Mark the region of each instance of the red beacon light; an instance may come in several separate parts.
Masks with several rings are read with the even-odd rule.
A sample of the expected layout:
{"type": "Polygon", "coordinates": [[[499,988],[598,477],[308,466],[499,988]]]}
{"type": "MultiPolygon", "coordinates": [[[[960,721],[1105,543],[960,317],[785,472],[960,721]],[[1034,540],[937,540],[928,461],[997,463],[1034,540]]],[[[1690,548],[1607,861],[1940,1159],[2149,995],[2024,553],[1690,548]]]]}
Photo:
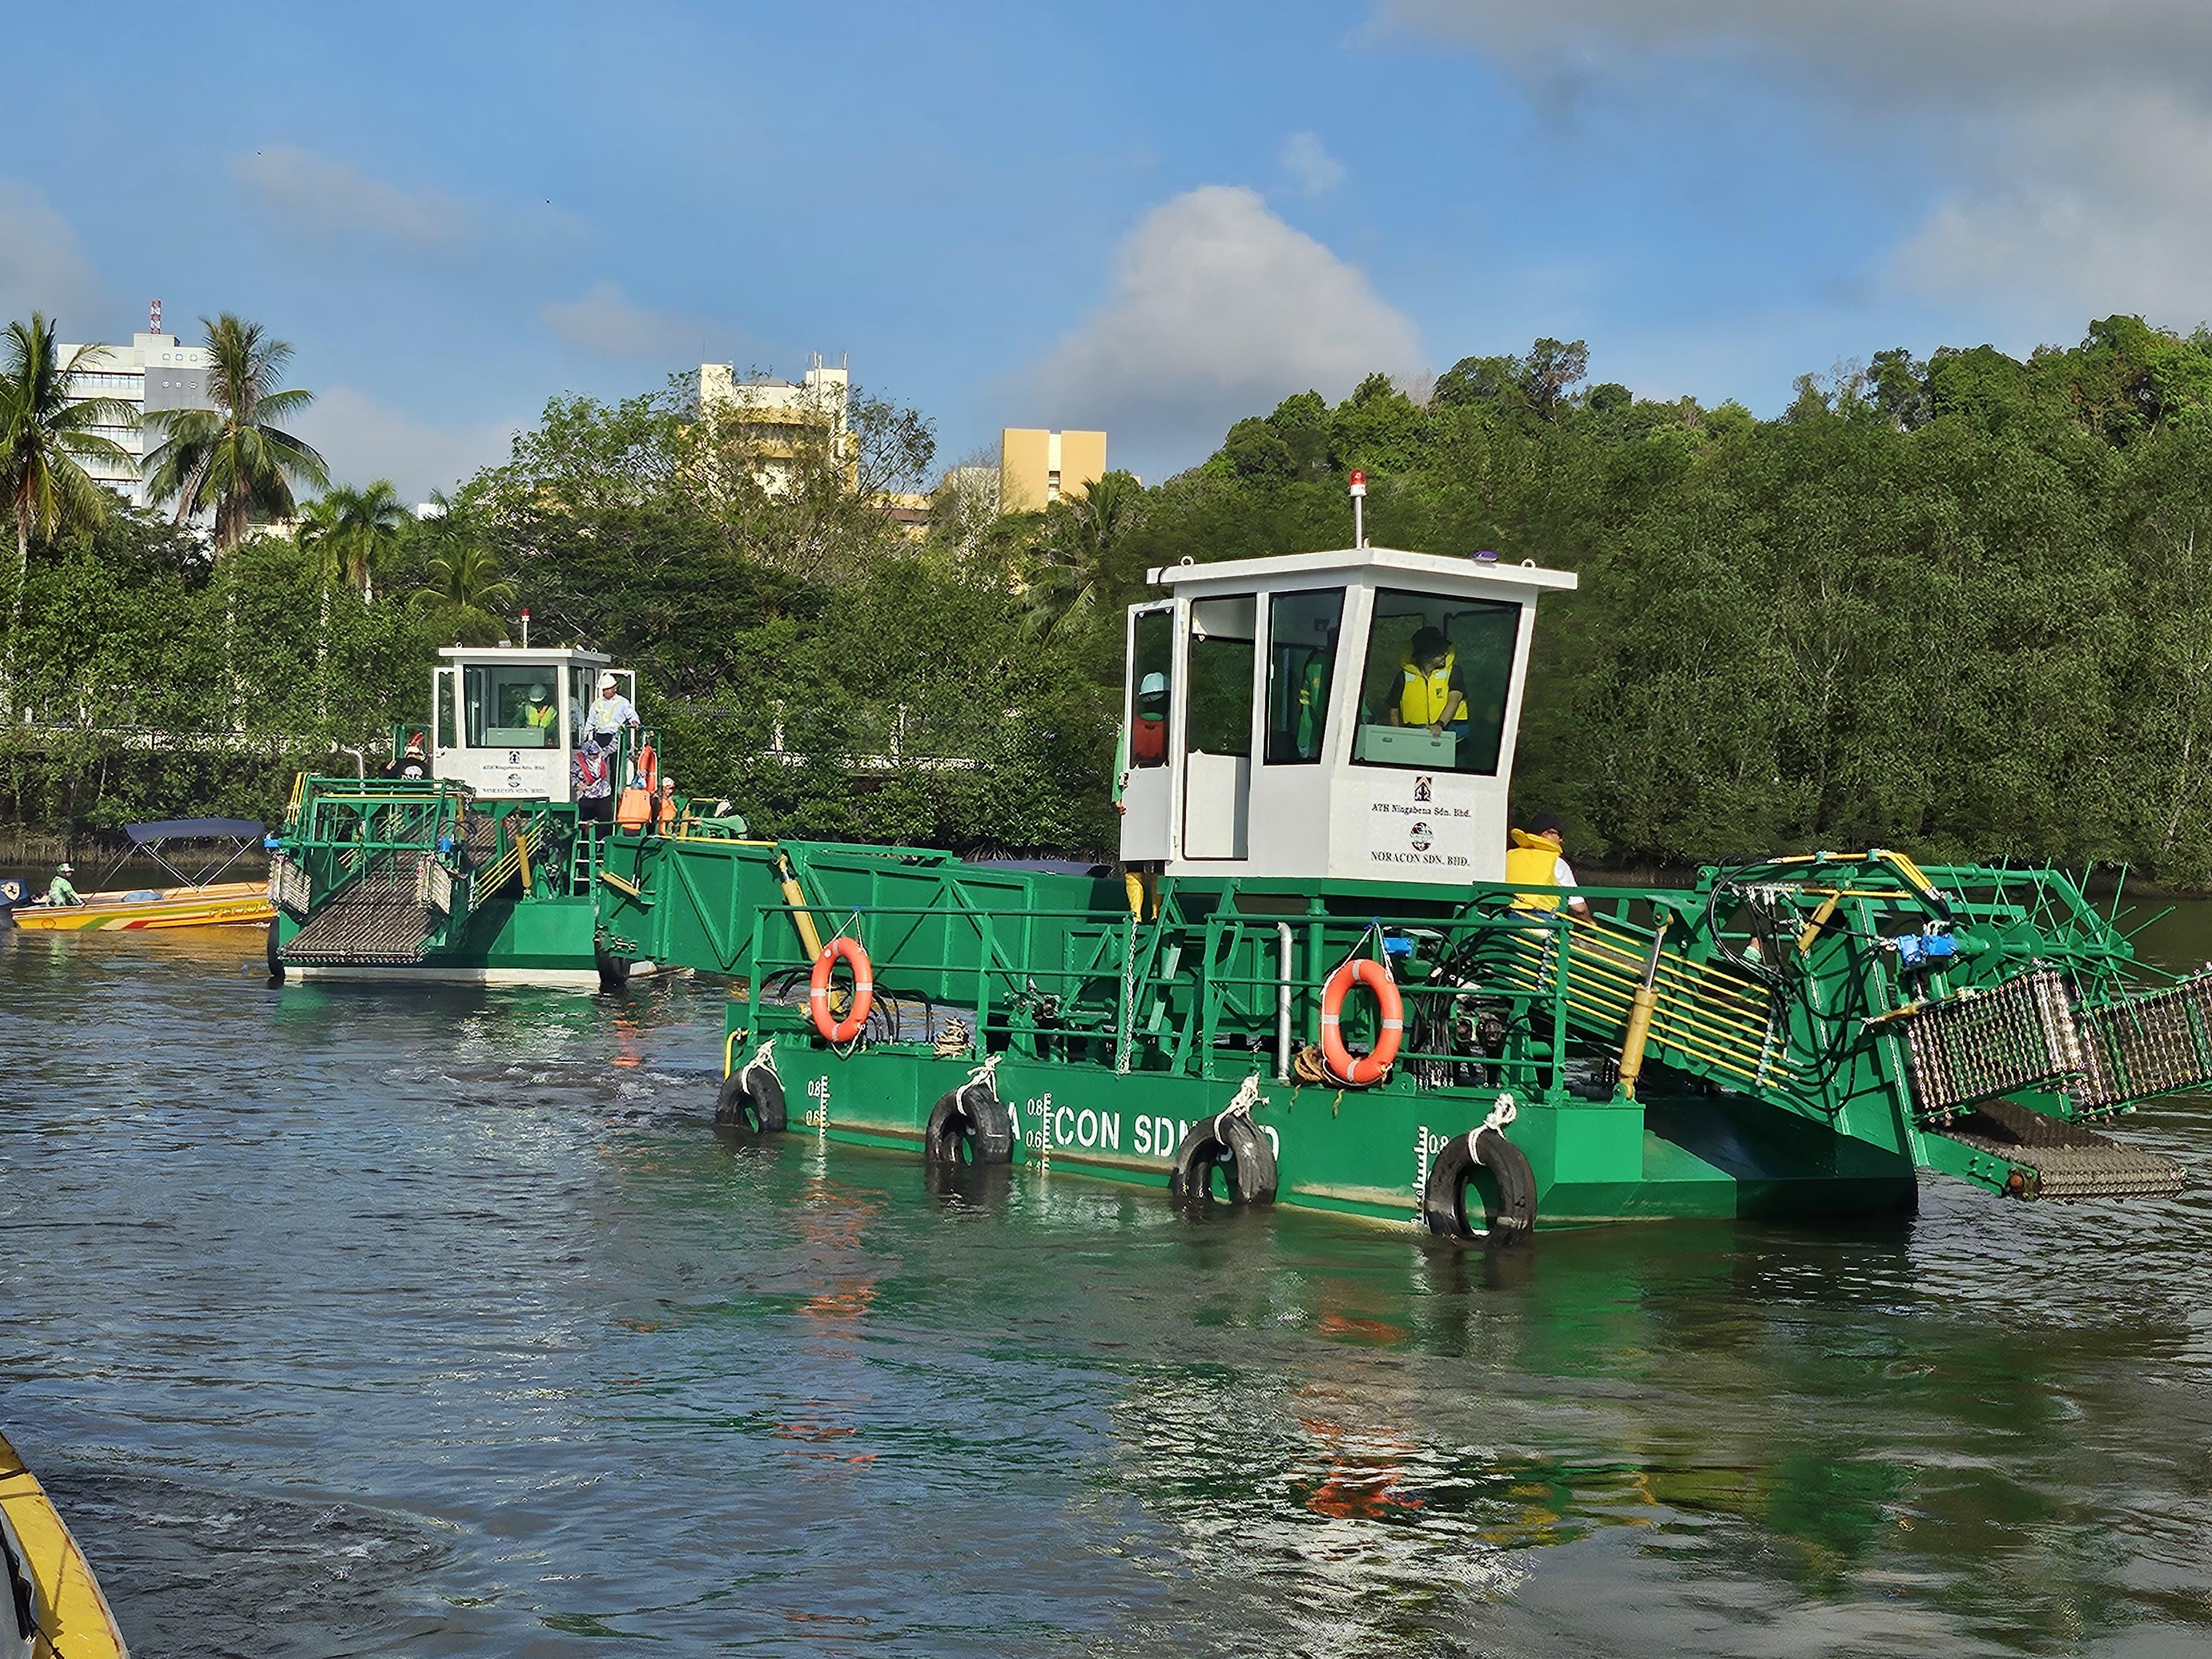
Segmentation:
{"type": "Polygon", "coordinates": [[[1365,548],[1366,543],[1364,528],[1364,498],[1366,493],[1365,474],[1362,469],[1350,471],[1348,487],[1354,510],[1354,548],[1365,548]]]}

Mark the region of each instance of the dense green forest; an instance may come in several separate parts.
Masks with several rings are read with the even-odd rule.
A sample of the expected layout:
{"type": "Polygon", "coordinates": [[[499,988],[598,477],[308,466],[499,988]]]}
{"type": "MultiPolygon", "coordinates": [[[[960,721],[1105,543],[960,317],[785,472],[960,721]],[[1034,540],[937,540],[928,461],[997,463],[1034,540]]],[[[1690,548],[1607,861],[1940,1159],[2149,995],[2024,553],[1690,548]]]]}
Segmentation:
{"type": "Polygon", "coordinates": [[[1875,355],[1865,367],[1804,380],[1782,416],[1647,400],[1589,378],[1581,343],[1540,340],[1525,356],[1464,359],[1419,398],[1378,374],[1334,407],[1310,392],[1235,424],[1205,464],[1147,489],[1116,473],[1081,501],[1002,518],[969,471],[947,475],[921,540],[884,520],[872,497],[937,476],[929,422],[879,399],[855,398],[853,453],[812,457],[787,491],[761,489],[742,427],[696,415],[678,385],[613,404],[562,398],[435,520],[393,522],[367,537],[252,535],[217,558],[191,537],[137,514],[32,541],[12,658],[19,714],[0,746],[0,799],[22,823],[94,828],[184,810],[273,813],[295,769],[422,714],[430,652],[457,636],[494,638],[527,605],[535,641],[585,641],[636,664],[683,787],[732,798],[766,831],[1079,853],[1108,848],[1121,614],[1150,565],[1342,545],[1348,532],[1344,472],[1368,471],[1370,537],[1389,545],[1534,559],[1581,573],[1581,592],[1546,605],[1516,791],[1523,806],[1556,809],[1593,862],[1673,865],[1747,850],[1886,842],[1928,856],[2129,861],[2177,884],[2212,885],[2212,343],[2116,317],[2021,362],[1990,349],[1875,355]],[[147,751],[131,732],[226,732],[225,750],[147,751]]]}

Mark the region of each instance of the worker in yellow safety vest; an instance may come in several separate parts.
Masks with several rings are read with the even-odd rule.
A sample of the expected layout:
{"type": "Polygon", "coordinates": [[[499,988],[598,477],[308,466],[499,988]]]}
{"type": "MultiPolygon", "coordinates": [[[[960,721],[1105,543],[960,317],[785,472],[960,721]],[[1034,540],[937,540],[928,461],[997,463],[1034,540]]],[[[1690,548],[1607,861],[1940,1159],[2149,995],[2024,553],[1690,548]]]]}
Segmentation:
{"type": "Polygon", "coordinates": [[[1401,667],[1402,680],[1398,707],[1387,712],[1389,723],[1409,726],[1425,726],[1432,736],[1442,736],[1448,727],[1465,726],[1468,705],[1458,679],[1455,654],[1443,630],[1426,625],[1415,633],[1401,667]]]}
{"type": "MultiPolygon", "coordinates": [[[[1534,817],[1528,830],[1512,829],[1505,861],[1505,878],[1508,882],[1571,889],[1577,884],[1574,872],[1564,855],[1564,832],[1558,817],[1546,811],[1534,817]]],[[[1557,909],[1562,902],[1559,895],[1522,891],[1515,896],[1514,908],[1547,911],[1557,909]]],[[[1589,913],[1588,902],[1578,896],[1565,900],[1571,916],[1586,918],[1589,913]]]]}

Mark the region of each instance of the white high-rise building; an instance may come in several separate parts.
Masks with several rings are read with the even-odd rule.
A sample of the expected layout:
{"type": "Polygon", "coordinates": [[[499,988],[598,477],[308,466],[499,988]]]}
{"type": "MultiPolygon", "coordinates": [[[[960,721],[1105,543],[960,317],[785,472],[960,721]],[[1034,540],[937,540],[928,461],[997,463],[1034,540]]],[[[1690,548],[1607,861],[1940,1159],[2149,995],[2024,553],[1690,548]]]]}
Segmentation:
{"type": "MultiPolygon", "coordinates": [[[[161,302],[155,300],[149,309],[149,331],[134,334],[129,345],[109,345],[86,360],[69,380],[67,389],[76,397],[114,398],[128,404],[139,415],[175,409],[214,407],[208,388],[211,361],[204,349],[185,345],[179,337],[161,331],[161,302]]],[[[134,459],[131,466],[94,461],[86,468],[94,478],[140,507],[149,504],[143,469],[137,463],[161,441],[159,434],[133,426],[100,426],[92,430],[116,442],[134,459]]],[[[57,343],[57,362],[66,364],[81,348],[76,344],[57,343]]]]}
{"type": "Polygon", "coordinates": [[[858,473],[848,423],[848,372],[845,367],[826,368],[817,353],[799,384],[764,375],[739,380],[732,364],[703,363],[699,370],[698,402],[702,414],[724,410],[733,411],[750,445],[756,478],[766,492],[777,495],[791,489],[805,445],[827,441],[832,459],[852,477],[858,473]]]}

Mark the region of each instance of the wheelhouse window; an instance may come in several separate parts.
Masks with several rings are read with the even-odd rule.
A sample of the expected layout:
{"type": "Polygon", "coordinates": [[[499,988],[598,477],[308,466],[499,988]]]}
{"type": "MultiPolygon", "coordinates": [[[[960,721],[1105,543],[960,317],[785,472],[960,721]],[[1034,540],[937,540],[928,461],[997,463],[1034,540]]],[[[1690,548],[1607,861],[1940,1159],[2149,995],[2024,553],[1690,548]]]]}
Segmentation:
{"type": "Polygon", "coordinates": [[[1128,713],[1129,762],[1133,768],[1163,767],[1167,763],[1170,705],[1174,669],[1174,620],[1170,608],[1139,612],[1133,623],[1132,647],[1132,706],[1128,713]]]}
{"type": "Polygon", "coordinates": [[[464,667],[462,692],[467,743],[469,747],[514,749],[556,747],[560,743],[559,692],[556,670],[537,665],[473,665],[464,667]]]}
{"type": "Polygon", "coordinates": [[[1267,717],[1265,761],[1270,765],[1316,763],[1321,758],[1346,590],[1334,589],[1274,594],[1269,610],[1267,717]]]}
{"type": "Polygon", "coordinates": [[[1187,750],[1219,756],[1248,757],[1251,754],[1256,598],[1250,595],[1199,600],[1192,604],[1187,750]]]}
{"type": "Polygon", "coordinates": [[[1498,772],[1521,607],[1516,603],[1384,589],[1377,592],[1363,678],[1354,761],[1363,764],[1490,775],[1498,772]]]}

